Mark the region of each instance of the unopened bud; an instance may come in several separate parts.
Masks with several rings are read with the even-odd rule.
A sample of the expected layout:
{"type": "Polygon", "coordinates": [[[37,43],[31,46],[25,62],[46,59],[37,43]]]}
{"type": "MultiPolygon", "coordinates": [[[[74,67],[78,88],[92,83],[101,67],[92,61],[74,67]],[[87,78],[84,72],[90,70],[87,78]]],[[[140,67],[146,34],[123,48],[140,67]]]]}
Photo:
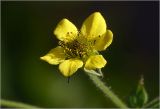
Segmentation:
{"type": "Polygon", "coordinates": [[[137,107],[141,107],[145,104],[147,103],[148,99],[148,95],[144,86],[144,80],[143,75],[140,80],[136,89],[137,90],[133,90],[133,91],[129,97],[129,106],[132,107],[136,108],[137,107]]]}

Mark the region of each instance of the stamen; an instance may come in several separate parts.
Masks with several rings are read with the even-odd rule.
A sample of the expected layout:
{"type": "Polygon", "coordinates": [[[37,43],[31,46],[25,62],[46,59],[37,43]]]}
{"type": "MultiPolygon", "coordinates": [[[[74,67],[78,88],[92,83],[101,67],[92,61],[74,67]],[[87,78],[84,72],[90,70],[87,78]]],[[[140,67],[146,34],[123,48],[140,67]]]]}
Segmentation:
{"type": "Polygon", "coordinates": [[[96,41],[97,40],[94,40],[94,45],[96,41]]]}
{"type": "Polygon", "coordinates": [[[85,60],[84,58],[85,58],[92,54],[93,52],[93,48],[95,47],[93,47],[95,44],[96,40],[90,40],[86,38],[79,32],[77,35],[78,36],[74,36],[75,35],[71,32],[67,32],[68,40],[70,39],[68,38],[75,38],[75,37],[77,38],[70,41],[64,41],[66,42],[62,41],[59,41],[59,45],[64,48],[65,52],[66,55],[68,59],[73,58],[79,58],[85,60]],[[73,36],[71,36],[72,34],[73,36]]]}

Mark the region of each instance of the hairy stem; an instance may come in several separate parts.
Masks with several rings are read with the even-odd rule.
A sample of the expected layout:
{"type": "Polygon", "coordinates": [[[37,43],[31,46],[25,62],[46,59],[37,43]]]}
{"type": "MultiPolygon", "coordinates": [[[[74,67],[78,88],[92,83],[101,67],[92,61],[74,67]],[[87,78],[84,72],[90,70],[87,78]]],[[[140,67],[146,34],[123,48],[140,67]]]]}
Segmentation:
{"type": "Polygon", "coordinates": [[[85,70],[90,78],[93,82],[105,95],[106,96],[118,107],[121,108],[128,108],[125,103],[123,103],[121,99],[110,90],[110,88],[105,85],[98,76],[94,75],[93,72],[96,72],[92,70],[88,71],[90,70],[85,70]]]}
{"type": "Polygon", "coordinates": [[[147,108],[154,106],[157,106],[155,105],[159,106],[160,104],[160,97],[157,97],[144,106],[142,107],[147,108]]]}
{"type": "Polygon", "coordinates": [[[14,101],[4,100],[1,99],[0,104],[1,107],[14,108],[30,108],[28,109],[33,108],[38,108],[38,107],[27,104],[19,102],[14,101]]]}

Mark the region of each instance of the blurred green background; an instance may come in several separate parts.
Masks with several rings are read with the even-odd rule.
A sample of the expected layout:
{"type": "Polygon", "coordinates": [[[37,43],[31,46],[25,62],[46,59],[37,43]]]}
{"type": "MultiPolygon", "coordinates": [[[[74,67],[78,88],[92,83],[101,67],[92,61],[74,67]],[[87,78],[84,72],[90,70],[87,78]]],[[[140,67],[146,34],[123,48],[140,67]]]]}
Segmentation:
{"type": "Polygon", "coordinates": [[[53,66],[39,59],[39,57],[44,55],[51,49],[56,46],[58,41],[52,33],[58,22],[63,18],[67,18],[75,24],[79,29],[83,21],[92,13],[96,11],[100,11],[106,20],[109,29],[113,30],[114,38],[113,42],[107,50],[102,53],[108,62],[105,68],[102,69],[105,76],[103,80],[107,85],[111,87],[114,92],[125,101],[130,92],[136,86],[141,75],[144,75],[146,89],[149,95],[149,100],[151,100],[159,95],[159,21],[158,2],[154,1],[142,2],[104,2],[97,1],[93,2],[63,2],[53,1],[47,2],[43,1],[39,2],[15,2],[8,1],[6,2],[2,1],[1,4],[1,41],[2,45],[1,50],[2,54],[1,61],[1,66],[2,70],[1,77],[1,95],[3,99],[6,99],[20,101],[42,107],[102,107],[115,107],[110,101],[109,99],[105,98],[103,93],[98,89],[94,85],[81,68],[74,76],[72,76],[69,84],[67,83],[67,79],[60,74],[58,70],[58,66],[53,66]]]}

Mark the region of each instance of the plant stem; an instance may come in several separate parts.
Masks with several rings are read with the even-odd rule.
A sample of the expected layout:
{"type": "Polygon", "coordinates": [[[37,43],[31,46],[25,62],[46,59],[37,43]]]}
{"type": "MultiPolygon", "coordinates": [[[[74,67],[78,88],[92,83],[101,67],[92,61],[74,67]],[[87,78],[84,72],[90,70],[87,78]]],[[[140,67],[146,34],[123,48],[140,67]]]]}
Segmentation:
{"type": "Polygon", "coordinates": [[[90,70],[85,70],[90,78],[97,87],[111,100],[117,107],[122,108],[129,108],[126,106],[127,105],[123,103],[120,98],[116,97],[118,96],[116,95],[111,91],[109,87],[108,87],[101,81],[99,77],[98,77],[92,73],[90,73],[94,71],[92,70],[88,71],[90,70]]]}
{"type": "Polygon", "coordinates": [[[144,106],[142,107],[147,108],[151,107],[155,105],[160,105],[160,98],[158,97],[157,97],[144,106]]]}
{"type": "Polygon", "coordinates": [[[0,104],[1,107],[5,107],[16,108],[31,108],[29,109],[34,108],[38,108],[38,107],[27,104],[19,102],[14,101],[4,100],[1,99],[0,104]]]}

